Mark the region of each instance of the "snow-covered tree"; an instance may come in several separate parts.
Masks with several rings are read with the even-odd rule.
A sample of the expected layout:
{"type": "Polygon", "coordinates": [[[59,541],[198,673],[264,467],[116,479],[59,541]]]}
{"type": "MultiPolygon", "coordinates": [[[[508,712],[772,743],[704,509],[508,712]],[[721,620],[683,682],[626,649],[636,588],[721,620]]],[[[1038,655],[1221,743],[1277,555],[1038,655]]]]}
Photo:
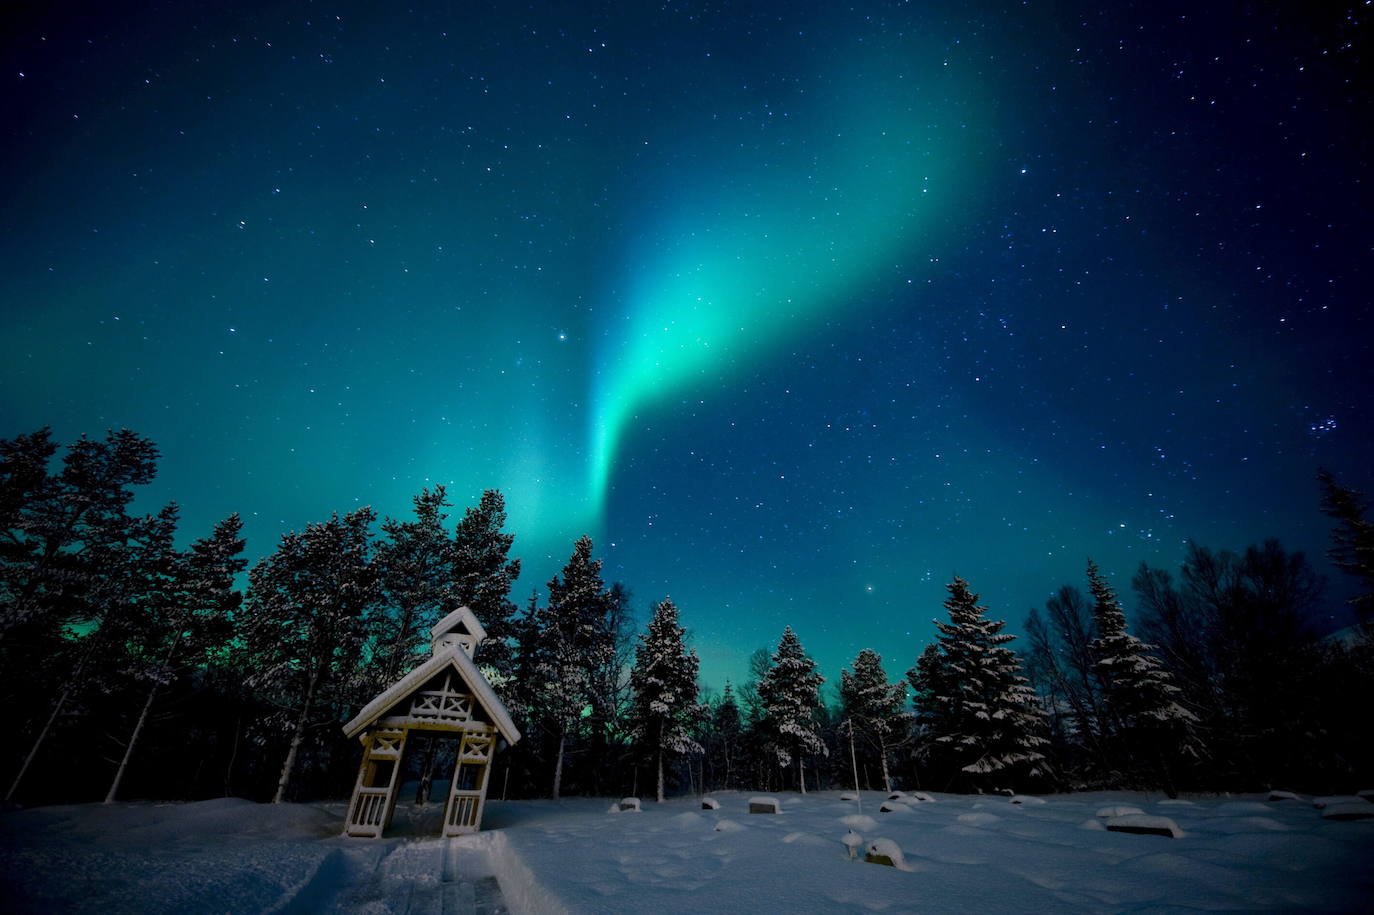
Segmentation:
{"type": "Polygon", "coordinates": [[[359,697],[357,676],[366,638],[365,619],[379,598],[378,571],[372,563],[370,526],[376,514],[366,506],[341,518],[335,514],[329,522],[309,524],[303,533],[290,532],[282,536],[277,552],[263,559],[251,570],[242,623],[244,660],[251,671],[249,682],[281,710],[290,737],[273,802],[284,801],[303,741],[312,724],[339,719],[340,710],[359,697]]]}
{"type": "Polygon", "coordinates": [[[453,598],[456,604],[469,606],[482,624],[487,637],[478,649],[476,660],[482,667],[494,669],[496,676],[491,678],[499,683],[513,674],[511,641],[515,634],[513,620],[516,608],[509,598],[513,584],[520,574],[521,561],[509,556],[515,536],[504,531],[507,518],[504,498],[499,490],[490,489],[483,492],[478,505],[466,509],[454,532],[452,555],[453,598]]]}
{"type": "Polygon", "coordinates": [[[152,442],[127,429],[108,433],[103,441],[82,437],[68,448],[58,472],[49,467],[58,449],[45,428],[0,441],[0,672],[0,705],[16,711],[14,729],[33,738],[5,797],[11,799],[38,752],[92,673],[89,665],[101,640],[91,638],[103,620],[113,620],[128,604],[124,597],[131,582],[126,565],[147,552],[141,548],[153,516],[140,520],[127,513],[136,487],[151,482],[156,473],[157,449],[152,442]]]}
{"type": "Polygon", "coordinates": [[[233,634],[231,617],[242,599],[235,587],[235,577],[247,566],[241,555],[246,542],[240,537],[242,522],[236,513],[216,524],[210,536],[195,541],[187,552],[172,553],[169,527],[159,545],[166,557],[162,576],[147,594],[146,603],[136,622],[122,638],[125,673],[144,689],[143,701],[127,738],[122,741],[124,752],[108,790],[104,803],[114,802],[161,690],[175,681],[189,667],[210,663],[228,644],[233,634]]]}
{"type": "Polygon", "coordinates": [[[429,643],[429,629],[452,608],[454,590],[451,575],[452,548],[445,526],[447,501],[444,486],[426,488],[413,498],[415,520],[409,521],[385,520],[380,527],[386,538],[378,543],[374,560],[379,573],[382,599],[375,606],[370,623],[374,640],[375,690],[384,689],[425,657],[429,643]]]}
{"type": "Polygon", "coordinates": [[[769,737],[778,767],[786,767],[796,758],[800,790],[805,794],[804,756],[819,754],[829,755],[815,720],[816,711],[821,707],[819,688],[825,679],[816,672],[816,664],[805,652],[797,636],[788,625],[784,631],[777,650],[771,657],[771,664],[757,686],[763,713],[762,728],[769,737]]]}
{"type": "Polygon", "coordinates": [[[57,647],[59,677],[54,684],[55,701],[49,701],[47,715],[5,797],[11,799],[59,719],[72,711],[71,704],[84,694],[111,693],[128,684],[130,652],[136,650],[150,618],[154,618],[168,601],[175,561],[174,539],[178,517],[176,504],[169,504],[157,513],[134,519],[114,512],[95,520],[89,542],[82,545],[79,557],[88,570],[81,576],[80,598],[69,611],[74,614],[57,647]]]}
{"type": "Polygon", "coordinates": [[[1072,770],[1089,781],[1100,781],[1111,769],[1106,744],[1110,729],[1092,644],[1097,634],[1090,603],[1078,587],[1064,584],[1046,602],[1043,614],[1033,607],[1023,625],[1027,646],[1024,652],[1026,673],[1042,699],[1050,733],[1058,747],[1060,766],[1072,770]]]}
{"type": "Polygon", "coordinates": [[[1087,570],[1097,637],[1090,646],[1096,659],[1096,672],[1105,695],[1110,726],[1118,738],[1127,742],[1133,755],[1149,755],[1160,761],[1161,774],[1171,795],[1174,791],[1161,742],[1169,742],[1168,753],[1196,752],[1196,742],[1192,732],[1198,718],[1181,703],[1181,691],[1159,659],[1151,653],[1151,647],[1129,632],[1124,611],[1115,593],[1094,562],[1089,560],[1087,570]]]}
{"type": "Polygon", "coordinates": [[[918,670],[918,691],[933,708],[930,720],[936,745],[959,770],[971,778],[1016,770],[1038,775],[1044,767],[1044,719],[1033,691],[1021,674],[1019,658],[1007,645],[1015,637],[1002,632],[1006,622],[989,620],[965,580],[957,577],[948,586],[949,596],[944,603],[950,622],[934,621],[939,633],[934,654],[921,656],[926,670],[918,670]]]}
{"type": "Polygon", "coordinates": [[[906,683],[901,680],[888,684],[880,655],[872,649],[863,649],[855,659],[852,673],[846,669],[841,672],[840,694],[843,710],[851,728],[870,740],[877,750],[885,791],[892,791],[888,763],[888,751],[893,744],[901,740],[911,717],[903,710],[906,700],[906,683]]]}
{"type": "Polygon", "coordinates": [[[573,553],[561,574],[548,582],[549,602],[542,608],[532,605],[522,649],[528,655],[521,666],[535,677],[529,702],[534,713],[545,719],[558,740],[551,796],[560,797],[567,740],[594,699],[594,673],[614,657],[614,638],[607,628],[609,596],[600,574],[602,561],[592,558],[593,542],[585,535],[576,542],[573,553]]]}
{"type": "Polygon", "coordinates": [[[630,725],[638,743],[652,755],[656,762],[656,796],[659,803],[664,801],[664,756],[701,752],[701,747],[691,736],[691,729],[703,718],[704,708],[697,702],[699,661],[694,651],[689,651],[684,643],[685,629],[678,624],[678,610],[670,598],[657,604],[646,633],[641,636],[630,678],[632,692],[630,725]]]}
{"type": "MultiPolygon", "coordinates": [[[[80,605],[84,590],[105,575],[106,568],[92,563],[92,556],[101,548],[115,550],[120,543],[134,538],[128,528],[134,520],[126,511],[134,496],[132,487],[147,484],[155,478],[158,450],[152,442],[127,429],[109,433],[103,441],[82,437],[70,446],[58,474],[51,473],[48,466],[57,451],[47,428],[0,443],[0,645],[22,627],[40,627],[51,635],[67,622],[88,614],[80,605]]],[[[7,668],[24,660],[21,648],[15,657],[4,657],[7,668]]]]}

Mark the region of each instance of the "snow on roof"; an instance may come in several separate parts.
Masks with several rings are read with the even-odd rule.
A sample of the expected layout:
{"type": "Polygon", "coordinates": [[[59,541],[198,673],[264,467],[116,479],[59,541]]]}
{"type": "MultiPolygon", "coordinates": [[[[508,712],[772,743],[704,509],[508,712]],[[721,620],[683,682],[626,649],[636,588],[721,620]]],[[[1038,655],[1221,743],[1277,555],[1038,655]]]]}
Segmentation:
{"type": "Polygon", "coordinates": [[[431,630],[431,637],[435,638],[452,631],[457,630],[461,625],[479,643],[487,637],[484,629],[471,609],[466,606],[460,606],[442,619],[431,630]]]}
{"type": "MultiPolygon", "coordinates": [[[[506,709],[472,659],[458,646],[452,646],[437,653],[373,699],[343,728],[346,736],[353,737],[375,722],[390,708],[444,669],[445,665],[452,665],[507,742],[511,744],[517,743],[521,735],[506,709]]],[[[472,613],[464,607],[456,611],[434,628],[436,632],[456,614],[465,610],[470,617],[472,613]]]]}

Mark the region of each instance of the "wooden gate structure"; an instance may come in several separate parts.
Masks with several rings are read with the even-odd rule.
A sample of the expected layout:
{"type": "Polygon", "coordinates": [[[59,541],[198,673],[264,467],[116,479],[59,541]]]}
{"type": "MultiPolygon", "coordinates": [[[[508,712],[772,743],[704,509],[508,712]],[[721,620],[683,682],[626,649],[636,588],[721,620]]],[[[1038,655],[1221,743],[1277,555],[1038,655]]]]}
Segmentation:
{"type": "Polygon", "coordinates": [[[356,837],[380,837],[390,825],[400,785],[402,762],[408,735],[415,730],[456,735],[460,740],[443,821],[444,837],[479,831],[492,760],[500,739],[511,745],[521,738],[507,711],[473,661],[473,653],[486,635],[470,608],[460,606],[432,628],[432,657],[369,702],[344,728],[345,734],[362,741],[362,760],[345,824],[344,835],[356,837]]]}

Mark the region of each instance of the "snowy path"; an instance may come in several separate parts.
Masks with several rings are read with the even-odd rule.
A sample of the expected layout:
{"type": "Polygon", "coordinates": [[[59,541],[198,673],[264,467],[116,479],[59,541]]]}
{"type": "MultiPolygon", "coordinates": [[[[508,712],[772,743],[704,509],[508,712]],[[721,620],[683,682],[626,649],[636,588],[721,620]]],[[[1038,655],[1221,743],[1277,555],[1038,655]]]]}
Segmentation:
{"type": "Polygon", "coordinates": [[[305,884],[287,892],[270,912],[292,915],[308,913],[394,913],[398,915],[508,915],[497,878],[492,873],[486,849],[473,839],[429,839],[397,843],[354,842],[330,852],[305,884]]]}

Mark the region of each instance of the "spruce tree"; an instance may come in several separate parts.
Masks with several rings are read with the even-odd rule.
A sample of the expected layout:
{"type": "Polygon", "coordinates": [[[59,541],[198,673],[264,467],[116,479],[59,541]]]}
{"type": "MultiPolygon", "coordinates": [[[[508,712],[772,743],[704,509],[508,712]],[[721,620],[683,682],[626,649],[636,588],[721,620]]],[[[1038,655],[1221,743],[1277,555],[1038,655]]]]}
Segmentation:
{"type": "Polygon", "coordinates": [[[892,790],[887,758],[889,747],[900,739],[910,717],[903,712],[907,684],[903,681],[888,683],[880,655],[872,649],[863,649],[855,659],[852,673],[846,669],[841,672],[840,694],[843,710],[850,724],[874,744],[877,750],[885,792],[892,790]]]}
{"type": "Polygon", "coordinates": [[[549,603],[541,608],[532,607],[531,630],[528,636],[536,681],[532,703],[558,738],[552,787],[553,799],[560,797],[567,740],[576,730],[583,713],[593,701],[595,672],[614,656],[614,638],[607,628],[609,595],[601,577],[601,560],[592,558],[593,543],[589,537],[580,537],[561,575],[549,580],[549,603]]]}
{"type": "Polygon", "coordinates": [[[248,682],[282,711],[280,723],[290,737],[272,803],[284,801],[307,733],[314,724],[341,720],[341,713],[361,696],[358,672],[366,639],[365,619],[379,598],[378,571],[372,563],[370,526],[376,514],[366,507],[326,522],[309,524],[303,533],[290,532],[282,536],[277,552],[259,562],[250,572],[248,596],[244,608],[242,649],[251,672],[248,682]]]}
{"type": "Polygon", "coordinates": [[[477,506],[467,508],[455,528],[452,553],[453,599],[456,604],[468,606],[478,618],[488,636],[478,648],[476,660],[485,668],[496,671],[492,678],[501,694],[505,696],[504,684],[513,675],[513,651],[511,643],[515,635],[515,606],[509,598],[513,584],[520,574],[521,561],[509,556],[515,536],[504,531],[507,518],[504,497],[498,489],[484,490],[477,506]]]}
{"type": "Polygon", "coordinates": [[[375,556],[382,599],[376,606],[371,622],[375,671],[373,690],[377,691],[390,685],[423,658],[429,645],[429,629],[450,610],[455,602],[451,575],[452,547],[444,526],[448,504],[443,486],[427,489],[413,497],[415,520],[399,521],[389,518],[380,526],[385,538],[378,544],[375,556]]]}
{"type": "Polygon", "coordinates": [[[1106,698],[1109,722],[1118,739],[1124,742],[1129,758],[1151,757],[1158,762],[1160,776],[1171,797],[1176,793],[1162,742],[1169,743],[1167,753],[1196,752],[1192,729],[1198,718],[1181,704],[1181,691],[1150,647],[1128,631],[1124,611],[1115,593],[1094,562],[1088,560],[1087,576],[1093,601],[1093,615],[1098,634],[1091,647],[1096,659],[1096,671],[1106,698]]]}
{"type": "Polygon", "coordinates": [[[691,730],[702,718],[704,709],[697,701],[697,677],[699,661],[694,651],[688,651],[684,642],[685,630],[678,623],[678,610],[669,598],[657,604],[646,633],[641,636],[630,678],[632,697],[630,716],[631,729],[640,745],[654,757],[656,764],[656,796],[659,803],[663,803],[665,783],[664,768],[665,757],[701,751],[701,747],[691,736],[691,730]]]}
{"type": "Polygon", "coordinates": [[[936,621],[938,656],[927,661],[927,668],[938,672],[937,681],[920,684],[935,710],[934,737],[942,752],[964,775],[975,778],[1018,770],[1037,775],[1044,769],[1044,720],[1032,689],[1020,672],[1020,660],[1007,645],[1015,637],[1002,632],[1006,622],[987,620],[987,608],[979,605],[967,582],[957,576],[947,587],[950,595],[944,603],[950,622],[936,621]]]}
{"type": "Polygon", "coordinates": [[[738,753],[743,727],[743,722],[732,684],[727,680],[720,700],[711,711],[710,722],[710,732],[712,748],[712,760],[718,759],[717,766],[724,769],[724,786],[728,791],[733,785],[733,764],[738,753]]]}
{"type": "Polygon", "coordinates": [[[819,688],[825,679],[816,672],[816,664],[805,652],[797,636],[788,625],[784,632],[777,650],[771,657],[771,665],[759,683],[758,692],[763,711],[763,728],[770,739],[774,757],[779,767],[786,768],[795,756],[798,768],[799,788],[805,794],[804,757],[818,753],[829,755],[821,736],[814,717],[821,706],[819,688]]]}

